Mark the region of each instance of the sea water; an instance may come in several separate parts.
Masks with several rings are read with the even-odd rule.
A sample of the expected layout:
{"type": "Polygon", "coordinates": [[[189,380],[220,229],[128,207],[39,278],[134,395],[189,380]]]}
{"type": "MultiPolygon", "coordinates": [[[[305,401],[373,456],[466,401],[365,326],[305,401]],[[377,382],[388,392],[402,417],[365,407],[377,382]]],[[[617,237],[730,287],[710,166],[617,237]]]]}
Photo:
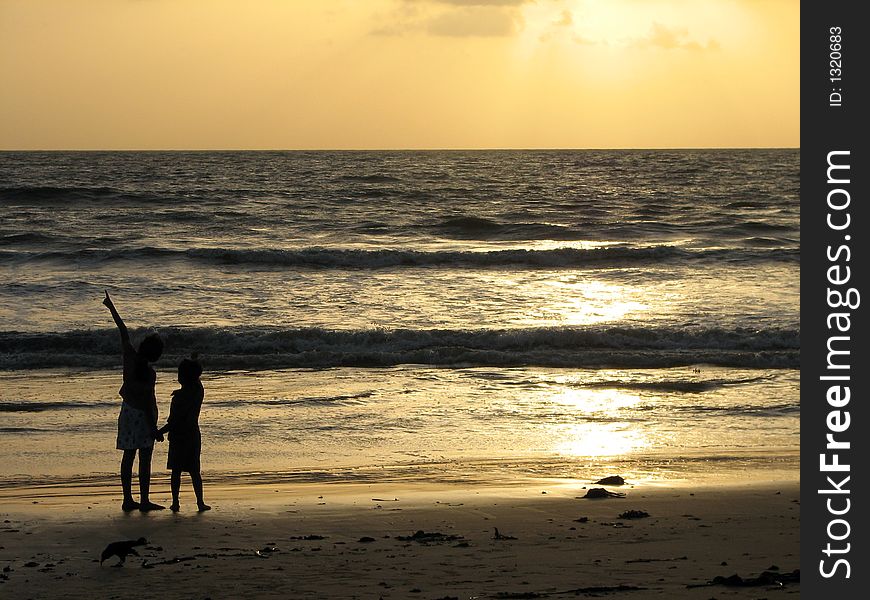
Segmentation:
{"type": "MultiPolygon", "coordinates": [[[[137,340],[157,330],[167,345],[158,369],[158,399],[164,419],[178,361],[196,351],[203,363],[206,398],[201,417],[204,470],[213,477],[370,478],[579,478],[615,470],[641,478],[683,478],[714,472],[756,477],[797,468],[799,427],[799,150],[629,151],[199,152],[0,153],[0,483],[108,477],[117,470],[119,452],[113,449],[121,379],[119,339],[102,299],[107,289],[137,340]]],[[[166,458],[158,444],[156,467],[166,458]]]]}

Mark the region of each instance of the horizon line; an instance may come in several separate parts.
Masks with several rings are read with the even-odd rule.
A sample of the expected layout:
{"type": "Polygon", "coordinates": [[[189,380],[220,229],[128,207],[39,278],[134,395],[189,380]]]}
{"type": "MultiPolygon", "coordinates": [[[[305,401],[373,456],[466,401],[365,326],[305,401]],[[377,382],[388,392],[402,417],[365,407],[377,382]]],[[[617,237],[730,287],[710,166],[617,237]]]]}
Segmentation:
{"type": "Polygon", "coordinates": [[[135,148],[70,148],[0,149],[0,153],[49,152],[189,152],[379,152],[435,152],[458,151],[464,152],[479,151],[561,151],[654,150],[799,150],[801,146],[676,146],[672,147],[483,147],[479,148],[469,147],[415,147],[393,148],[234,148],[155,148],[151,149],[135,148]]]}

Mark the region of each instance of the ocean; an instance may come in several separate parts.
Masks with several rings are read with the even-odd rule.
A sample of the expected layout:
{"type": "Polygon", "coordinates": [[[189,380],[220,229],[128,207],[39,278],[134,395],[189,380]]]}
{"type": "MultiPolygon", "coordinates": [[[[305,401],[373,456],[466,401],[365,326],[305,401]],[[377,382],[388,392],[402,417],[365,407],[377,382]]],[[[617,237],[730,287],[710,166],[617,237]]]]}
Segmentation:
{"type": "MultiPolygon", "coordinates": [[[[164,420],[178,361],[196,351],[204,365],[203,466],[206,480],[245,478],[364,481],[391,477],[467,481],[534,477],[570,480],[619,473],[636,480],[689,479],[719,475],[759,478],[797,470],[799,435],[799,150],[593,150],[585,151],[207,152],[0,152],[0,485],[115,478],[120,454],[114,447],[121,378],[118,335],[101,300],[108,289],[136,340],[156,330],[167,344],[158,369],[158,399],[164,420]]],[[[166,448],[157,445],[154,470],[161,470],[166,448]]]]}

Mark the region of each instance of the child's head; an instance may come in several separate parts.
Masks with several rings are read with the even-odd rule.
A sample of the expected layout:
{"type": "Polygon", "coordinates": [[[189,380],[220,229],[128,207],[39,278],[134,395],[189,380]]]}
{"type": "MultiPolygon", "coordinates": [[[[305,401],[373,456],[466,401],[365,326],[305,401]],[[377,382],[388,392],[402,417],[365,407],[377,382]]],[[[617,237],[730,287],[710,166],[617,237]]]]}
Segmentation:
{"type": "Polygon", "coordinates": [[[182,386],[197,383],[202,373],[202,368],[195,358],[182,360],[178,367],[178,381],[182,386]]]}
{"type": "Polygon", "coordinates": [[[154,333],[147,336],[140,342],[138,354],[148,362],[156,362],[162,354],[164,344],[158,333],[154,333]]]}

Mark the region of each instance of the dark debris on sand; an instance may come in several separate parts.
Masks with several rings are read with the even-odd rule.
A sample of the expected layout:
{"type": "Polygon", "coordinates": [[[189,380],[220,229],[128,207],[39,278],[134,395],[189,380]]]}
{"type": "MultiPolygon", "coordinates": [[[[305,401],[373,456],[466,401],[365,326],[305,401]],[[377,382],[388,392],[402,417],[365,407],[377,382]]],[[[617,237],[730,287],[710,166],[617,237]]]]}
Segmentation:
{"type": "Polygon", "coordinates": [[[764,571],[757,577],[744,578],[736,574],[728,576],[716,576],[710,581],[704,584],[699,584],[687,585],[688,588],[703,587],[719,585],[730,587],[776,586],[781,587],[788,583],[800,583],[800,570],[796,569],[789,573],[782,573],[770,571],[764,571]]]}
{"type": "Polygon", "coordinates": [[[680,561],[684,561],[688,560],[688,556],[680,556],[682,557],[666,558],[647,558],[629,559],[624,562],[628,564],[633,563],[640,563],[663,562],[680,561]]]}
{"type": "Polygon", "coordinates": [[[603,478],[595,482],[595,484],[606,485],[615,485],[617,486],[625,484],[625,480],[620,476],[616,475],[603,478]]]}
{"type": "Polygon", "coordinates": [[[503,534],[499,532],[498,528],[494,528],[494,534],[493,539],[498,540],[516,540],[517,538],[513,536],[503,534]]]}
{"type": "Polygon", "coordinates": [[[637,510],[629,510],[622,513],[617,517],[620,519],[635,519],[646,518],[650,516],[648,512],[637,510]]]}
{"type": "Polygon", "coordinates": [[[592,595],[605,594],[615,592],[638,591],[645,590],[646,588],[628,585],[620,585],[616,586],[598,586],[584,587],[552,592],[499,592],[495,597],[499,599],[509,599],[513,600],[543,598],[561,595],[592,595]]]}
{"type": "Polygon", "coordinates": [[[435,543],[460,540],[463,539],[461,535],[446,534],[438,532],[426,532],[422,530],[419,530],[410,536],[397,536],[395,539],[402,541],[415,541],[421,543],[435,543]]]}
{"type": "Polygon", "coordinates": [[[621,498],[625,498],[625,493],[619,492],[613,492],[609,491],[604,488],[590,488],[582,498],[587,499],[621,498]]]}

